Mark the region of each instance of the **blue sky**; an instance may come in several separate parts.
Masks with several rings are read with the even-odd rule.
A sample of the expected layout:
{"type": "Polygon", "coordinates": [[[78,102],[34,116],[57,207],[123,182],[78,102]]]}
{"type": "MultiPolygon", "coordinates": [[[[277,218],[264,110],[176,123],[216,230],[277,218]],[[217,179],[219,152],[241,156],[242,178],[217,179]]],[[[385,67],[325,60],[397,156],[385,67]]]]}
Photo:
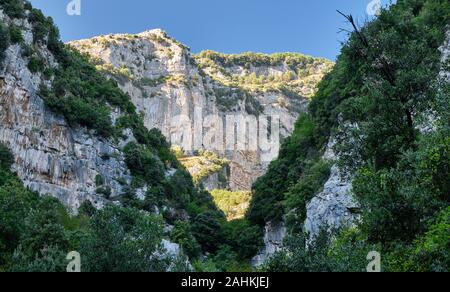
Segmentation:
{"type": "MultiPolygon", "coordinates": [[[[109,0],[81,0],[81,16],[69,16],[66,12],[66,6],[72,0],[30,0],[34,6],[43,10],[45,14],[52,17],[59,28],[64,41],[80,39],[110,33],[136,33],[155,28],[162,28],[170,35],[188,46],[195,52],[210,49],[225,53],[237,53],[249,51],[268,53],[281,52],[298,52],[319,57],[325,57],[334,60],[340,50],[341,42],[345,40],[345,34],[339,33],[339,29],[348,27],[342,17],[337,13],[336,9],[353,14],[361,23],[369,17],[366,11],[367,6],[372,0],[158,0],[129,0],[125,1],[109,0]]],[[[384,6],[390,0],[382,0],[384,6]]]]}

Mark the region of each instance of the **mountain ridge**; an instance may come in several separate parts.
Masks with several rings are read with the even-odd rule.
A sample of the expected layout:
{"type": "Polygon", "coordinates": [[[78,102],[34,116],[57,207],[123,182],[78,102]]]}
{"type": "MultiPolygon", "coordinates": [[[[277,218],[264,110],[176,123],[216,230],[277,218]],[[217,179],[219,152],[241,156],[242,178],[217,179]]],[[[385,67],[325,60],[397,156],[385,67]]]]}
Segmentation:
{"type": "MultiPolygon", "coordinates": [[[[310,95],[325,72],[331,69],[332,62],[299,54],[253,54],[225,55],[208,51],[198,54],[191,54],[187,47],[170,37],[163,30],[157,29],[135,34],[106,35],[68,43],[69,45],[90,56],[97,63],[97,68],[102,71],[109,77],[117,80],[123,91],[129,93],[139,111],[143,113],[145,123],[148,128],[157,127],[173,145],[182,146],[189,156],[200,150],[212,151],[231,161],[228,187],[234,190],[248,190],[256,178],[265,172],[268,160],[262,162],[261,151],[255,149],[251,151],[224,151],[219,147],[204,148],[201,142],[193,150],[191,144],[196,144],[196,138],[187,137],[189,146],[182,145],[186,139],[181,131],[171,127],[172,119],[181,114],[191,121],[191,131],[195,130],[195,115],[194,108],[199,108],[203,118],[209,115],[241,115],[245,117],[264,115],[280,115],[281,139],[288,136],[299,113],[303,111],[310,95]],[[220,63],[227,59],[232,66],[220,63]]],[[[278,154],[274,147],[272,159],[278,154]]],[[[204,126],[202,133],[206,132],[208,128],[204,126]]],[[[222,127],[226,129],[226,121],[222,127]]],[[[215,129],[220,132],[218,125],[215,129]]]]}

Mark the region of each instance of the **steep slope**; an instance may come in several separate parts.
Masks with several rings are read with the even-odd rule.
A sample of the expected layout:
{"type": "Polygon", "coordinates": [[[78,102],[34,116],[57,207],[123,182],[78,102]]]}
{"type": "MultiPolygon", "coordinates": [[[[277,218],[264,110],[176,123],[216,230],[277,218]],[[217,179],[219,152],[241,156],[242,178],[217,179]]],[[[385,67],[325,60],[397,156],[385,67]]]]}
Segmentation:
{"type": "Polygon", "coordinates": [[[12,43],[3,53],[3,58],[0,81],[1,85],[1,105],[0,142],[8,146],[12,151],[15,158],[15,169],[24,182],[30,189],[44,194],[48,193],[57,197],[73,209],[77,209],[84,200],[88,199],[100,205],[103,200],[100,196],[95,196],[95,177],[100,174],[105,177],[112,190],[113,196],[122,193],[122,187],[117,182],[120,177],[130,182],[130,174],[124,161],[124,157],[113,143],[89,133],[83,129],[71,128],[64,118],[55,114],[46,107],[43,99],[37,94],[41,84],[50,84],[50,80],[45,80],[42,73],[32,71],[29,65],[29,59],[24,55],[24,50],[34,48],[41,61],[46,63],[52,68],[57,66],[57,62],[49,49],[34,38],[33,25],[27,18],[17,19],[12,19],[2,11],[0,18],[4,30],[13,26],[19,28],[24,39],[19,43],[12,43]],[[102,159],[102,155],[111,155],[116,157],[109,160],[102,159]]]}
{"type": "MultiPolygon", "coordinates": [[[[136,35],[113,35],[97,37],[92,39],[71,42],[70,45],[83,53],[87,53],[104,73],[118,81],[120,87],[132,97],[133,102],[144,117],[144,122],[147,128],[158,128],[172,144],[182,146],[184,151],[191,157],[201,150],[212,151],[229,160],[226,185],[233,190],[249,190],[254,180],[266,171],[268,163],[278,155],[278,136],[268,149],[262,146],[263,133],[258,130],[262,120],[256,121],[257,117],[268,116],[280,121],[280,138],[286,137],[292,132],[294,123],[299,113],[305,111],[308,99],[314,92],[321,77],[332,68],[332,63],[326,60],[308,57],[298,54],[283,54],[267,55],[250,53],[239,55],[225,55],[209,51],[193,56],[187,47],[174,40],[161,30],[152,30],[136,35]],[[226,115],[238,120],[236,128],[232,120],[227,120],[226,115]],[[250,123],[247,130],[244,122],[239,122],[241,117],[250,123]],[[256,139],[257,146],[253,147],[252,139],[256,139]],[[242,136],[235,138],[234,131],[242,136]]],[[[206,178],[209,188],[220,188],[220,182],[206,178]]]]}
{"type": "MultiPolygon", "coordinates": [[[[284,250],[275,254],[266,264],[265,269],[272,271],[365,271],[368,262],[366,258],[369,252],[376,251],[382,254],[382,271],[446,271],[450,270],[448,230],[450,198],[449,139],[449,84],[446,77],[448,70],[448,32],[450,20],[450,5],[448,1],[432,0],[404,0],[383,11],[379,17],[353,33],[343,48],[335,67],[323,80],[309,107],[308,113],[301,116],[292,135],[281,147],[280,158],[270,165],[268,173],[255,183],[253,200],[247,216],[255,224],[272,226],[277,222],[284,222],[288,228],[284,250]]],[[[277,235],[279,230],[267,230],[277,235]]],[[[265,261],[271,254],[263,254],[265,261]]],[[[256,259],[260,265],[261,256],[256,259]]]]}

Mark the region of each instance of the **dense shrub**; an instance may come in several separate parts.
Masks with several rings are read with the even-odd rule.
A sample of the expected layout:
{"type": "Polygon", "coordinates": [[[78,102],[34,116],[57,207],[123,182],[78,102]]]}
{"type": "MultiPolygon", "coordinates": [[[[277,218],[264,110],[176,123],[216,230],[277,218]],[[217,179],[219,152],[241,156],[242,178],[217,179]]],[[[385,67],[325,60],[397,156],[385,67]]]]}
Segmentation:
{"type": "Polygon", "coordinates": [[[37,56],[34,56],[29,59],[28,67],[31,72],[34,73],[42,72],[45,68],[45,64],[42,58],[41,58],[37,56]]]}
{"type": "Polygon", "coordinates": [[[330,163],[321,159],[310,163],[310,165],[306,165],[304,173],[302,174],[297,183],[290,188],[285,195],[284,207],[290,211],[287,217],[289,227],[294,228],[301,232],[301,227],[306,219],[306,206],[314,196],[318,194],[329,177],[330,173],[330,163]]]}
{"type": "Polygon", "coordinates": [[[251,192],[247,191],[239,191],[215,190],[211,190],[211,194],[217,207],[224,212],[228,220],[240,219],[244,217],[249,203],[251,199],[251,192]]]}
{"type": "Polygon", "coordinates": [[[0,23],[0,63],[3,63],[4,58],[6,49],[8,48],[10,43],[10,39],[9,32],[3,23],[0,23]]]}
{"type": "Polygon", "coordinates": [[[131,143],[126,146],[124,150],[126,157],[126,162],[132,173],[135,178],[140,179],[152,186],[156,185],[163,181],[165,177],[164,172],[164,166],[157,156],[149,149],[141,145],[135,143],[131,143]]]}
{"type": "Polygon", "coordinates": [[[21,31],[20,27],[18,27],[14,25],[10,25],[9,30],[9,32],[11,43],[16,44],[21,44],[23,41],[22,31],[21,31]]]}
{"type": "Polygon", "coordinates": [[[144,214],[139,211],[133,209],[110,206],[103,210],[98,212],[92,217],[86,237],[81,243],[80,249],[83,255],[84,270],[95,272],[123,272],[127,271],[144,272],[166,271],[168,264],[165,260],[157,258],[153,256],[158,252],[162,255],[161,243],[163,227],[161,219],[153,216],[144,214]]]}
{"type": "Polygon", "coordinates": [[[225,223],[223,229],[224,237],[226,242],[232,249],[237,255],[239,259],[244,260],[248,260],[257,254],[259,250],[263,244],[262,237],[262,229],[258,226],[253,225],[246,220],[242,219],[240,220],[235,220],[225,223]]]}
{"type": "Polygon", "coordinates": [[[195,218],[192,224],[192,232],[195,237],[202,247],[204,252],[215,252],[223,242],[223,238],[224,239],[221,227],[221,222],[218,220],[222,217],[216,212],[212,211],[208,211],[200,214],[195,218]]]}
{"type": "Polygon", "coordinates": [[[201,252],[201,247],[194,236],[193,236],[190,224],[187,222],[177,221],[174,226],[172,233],[172,240],[177,243],[181,246],[186,255],[193,259],[198,257],[201,252]]]}
{"type": "Polygon", "coordinates": [[[9,16],[13,18],[19,18],[23,17],[25,10],[27,2],[14,0],[1,0],[0,3],[5,13],[9,16]]]}

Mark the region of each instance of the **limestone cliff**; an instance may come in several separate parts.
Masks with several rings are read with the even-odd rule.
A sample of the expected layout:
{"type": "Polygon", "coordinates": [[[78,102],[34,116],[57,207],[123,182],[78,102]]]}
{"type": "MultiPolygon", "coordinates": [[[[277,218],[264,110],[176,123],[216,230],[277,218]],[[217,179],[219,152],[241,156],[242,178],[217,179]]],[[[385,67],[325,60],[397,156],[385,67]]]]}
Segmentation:
{"type": "MultiPolygon", "coordinates": [[[[253,117],[267,116],[279,118],[280,124],[279,131],[281,138],[286,137],[292,132],[294,124],[300,112],[305,111],[308,99],[314,92],[322,76],[331,69],[332,63],[323,59],[317,59],[297,54],[283,54],[267,55],[250,53],[239,55],[226,55],[208,51],[195,55],[191,54],[188,48],[171,38],[161,30],[152,30],[135,35],[110,35],[72,42],[69,44],[82,52],[87,53],[105,74],[117,80],[121,88],[132,97],[133,102],[144,117],[145,125],[149,128],[158,128],[175,145],[182,146],[187,154],[196,156],[199,150],[213,151],[230,161],[227,186],[234,190],[249,190],[254,180],[266,171],[268,164],[278,153],[277,144],[264,151],[259,143],[256,148],[236,146],[240,138],[227,140],[231,123],[225,116],[242,117],[248,121],[254,121],[253,117]],[[210,146],[204,141],[215,135],[210,146]],[[232,148],[219,145],[223,141],[232,148]],[[186,123],[180,123],[180,119],[184,119],[186,123]],[[212,116],[212,121],[207,118],[212,116]]],[[[260,123],[243,130],[243,144],[252,144],[248,140],[261,138],[264,134],[257,130],[260,123]]],[[[207,184],[211,186],[211,179],[207,179],[207,184]]]]}
{"type": "MultiPolygon", "coordinates": [[[[40,84],[52,82],[45,81],[41,73],[32,73],[28,67],[28,60],[22,52],[21,44],[13,44],[8,47],[5,53],[5,59],[0,70],[0,142],[10,148],[15,158],[14,168],[27,187],[42,194],[49,194],[58,198],[73,210],[77,209],[83,201],[89,200],[97,206],[102,206],[104,198],[96,193],[95,177],[100,174],[111,188],[112,196],[116,196],[122,193],[122,186],[119,181],[131,181],[130,173],[124,161],[124,156],[118,146],[107,140],[94,135],[85,129],[70,127],[64,118],[53,113],[45,105],[43,99],[37,94],[40,84]]],[[[33,42],[32,26],[27,19],[11,19],[0,11],[0,22],[7,24],[14,24],[21,27],[25,45],[31,46],[33,42]]],[[[58,66],[51,52],[44,46],[40,46],[39,51],[42,57],[53,67],[58,66]]]]}

